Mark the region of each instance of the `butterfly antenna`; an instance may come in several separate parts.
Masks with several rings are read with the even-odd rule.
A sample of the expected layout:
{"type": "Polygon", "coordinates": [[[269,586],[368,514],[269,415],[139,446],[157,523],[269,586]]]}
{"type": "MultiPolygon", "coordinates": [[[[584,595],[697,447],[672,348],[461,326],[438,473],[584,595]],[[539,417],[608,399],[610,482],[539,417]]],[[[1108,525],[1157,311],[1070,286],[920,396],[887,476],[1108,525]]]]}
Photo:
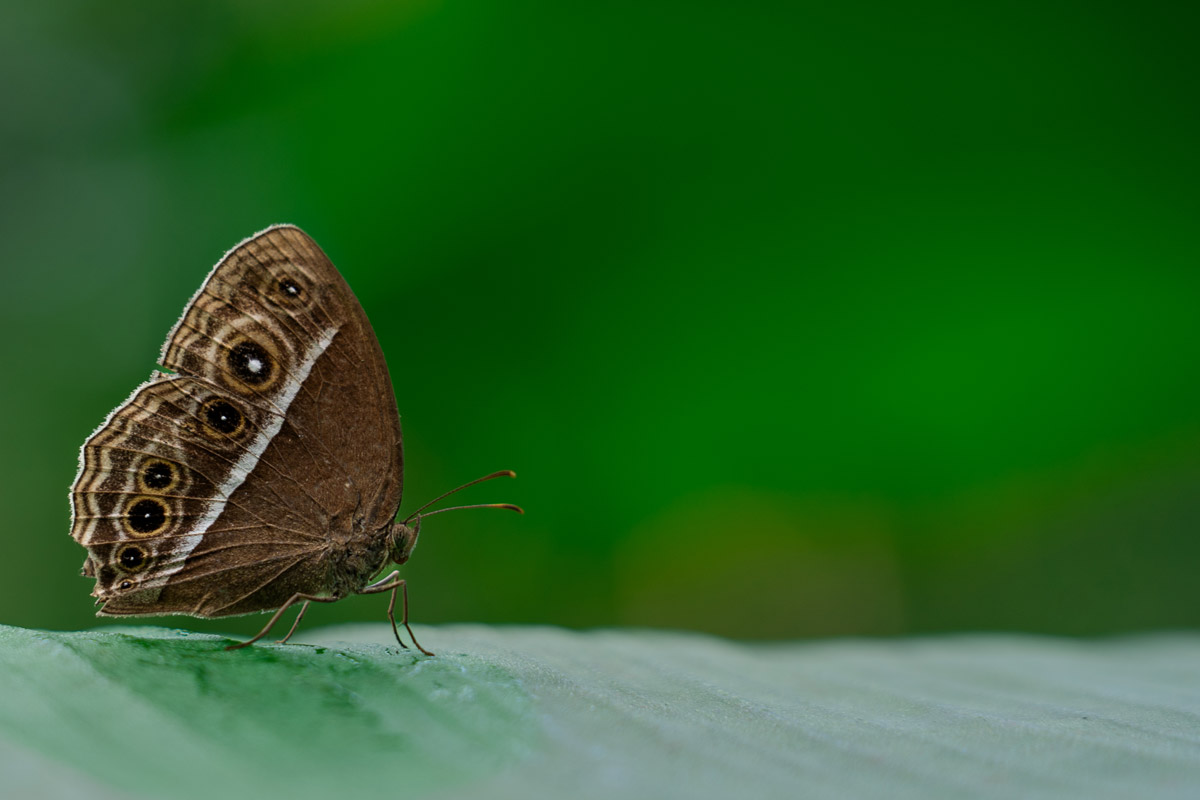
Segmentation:
{"type": "Polygon", "coordinates": [[[440,509],[421,515],[423,518],[434,515],[450,511],[477,508],[494,508],[511,510],[521,514],[525,513],[522,508],[513,504],[501,503],[494,503],[490,504],[475,504],[451,507],[440,509]]]}
{"type": "MultiPolygon", "coordinates": [[[[405,520],[405,524],[420,515],[424,510],[457,492],[476,484],[493,479],[503,477],[516,477],[516,473],[511,470],[503,470],[478,478],[446,492],[421,506],[415,511],[409,514],[405,520]]],[[[523,509],[513,504],[475,504],[441,509],[428,513],[423,516],[430,516],[448,511],[472,508],[501,508],[515,511],[524,514],[523,509]]]]}

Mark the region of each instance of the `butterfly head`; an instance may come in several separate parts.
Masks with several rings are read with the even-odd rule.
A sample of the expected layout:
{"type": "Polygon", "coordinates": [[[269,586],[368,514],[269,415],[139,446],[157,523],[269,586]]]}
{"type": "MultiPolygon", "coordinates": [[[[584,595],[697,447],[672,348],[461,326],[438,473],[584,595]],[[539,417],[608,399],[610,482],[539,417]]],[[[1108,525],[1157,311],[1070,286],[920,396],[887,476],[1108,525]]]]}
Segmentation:
{"type": "Polygon", "coordinates": [[[419,533],[421,518],[417,516],[409,521],[395,521],[388,530],[388,537],[390,560],[398,565],[402,565],[408,561],[416,545],[419,533]]]}
{"type": "Polygon", "coordinates": [[[422,518],[446,512],[471,508],[501,508],[523,513],[522,509],[512,504],[500,503],[476,504],[426,511],[430,506],[446,497],[474,484],[500,477],[515,477],[515,473],[510,470],[504,470],[476,479],[444,493],[411,513],[405,520],[393,522],[388,530],[389,550],[392,561],[399,565],[406,563],[416,545],[422,518]]]}

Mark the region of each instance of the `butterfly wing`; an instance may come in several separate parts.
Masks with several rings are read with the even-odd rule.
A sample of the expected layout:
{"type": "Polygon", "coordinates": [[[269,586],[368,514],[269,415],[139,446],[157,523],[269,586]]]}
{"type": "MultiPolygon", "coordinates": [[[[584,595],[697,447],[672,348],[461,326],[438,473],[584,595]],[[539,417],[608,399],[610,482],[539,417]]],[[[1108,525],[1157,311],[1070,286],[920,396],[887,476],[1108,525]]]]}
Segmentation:
{"type": "Polygon", "coordinates": [[[161,364],[172,373],[158,372],[113,413],[82,448],[80,471],[72,491],[73,536],[90,550],[85,572],[95,576],[103,614],[183,613],[218,617],[278,607],[294,592],[325,594],[338,582],[329,554],[352,543],[370,549],[373,533],[390,524],[400,503],[402,473],[399,420],[386,364],[365,313],[334,266],[312,240],[297,228],[277,225],[242,243],[220,261],[190,303],[164,345],[161,364]]]}

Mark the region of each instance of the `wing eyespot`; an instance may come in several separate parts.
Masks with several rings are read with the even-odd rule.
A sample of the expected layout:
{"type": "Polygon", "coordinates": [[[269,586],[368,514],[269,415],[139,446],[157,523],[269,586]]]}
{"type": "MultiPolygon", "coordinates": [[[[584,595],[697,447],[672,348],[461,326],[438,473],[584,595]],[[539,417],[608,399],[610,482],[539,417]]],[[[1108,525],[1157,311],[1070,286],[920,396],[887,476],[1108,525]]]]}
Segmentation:
{"type": "Polygon", "coordinates": [[[152,497],[140,496],[132,499],[126,507],[122,520],[126,532],[137,539],[152,536],[159,533],[165,529],[170,521],[170,514],[166,505],[162,500],[152,497]]]}
{"type": "Polygon", "coordinates": [[[137,471],[139,489],[144,492],[166,493],[176,488],[181,481],[181,471],[180,466],[172,462],[157,458],[149,458],[141,464],[137,471]]]}
{"type": "Polygon", "coordinates": [[[247,429],[247,421],[245,416],[235,404],[222,397],[213,397],[203,403],[198,414],[203,430],[213,437],[223,439],[235,439],[241,436],[247,429]]]}
{"type": "Polygon", "coordinates": [[[122,570],[127,573],[134,573],[142,571],[149,565],[150,559],[149,555],[142,547],[135,545],[127,545],[120,550],[117,556],[117,562],[122,570]]]}
{"type": "Polygon", "coordinates": [[[278,348],[272,341],[261,342],[243,335],[232,340],[225,352],[223,378],[230,387],[240,393],[269,391],[277,384],[283,371],[278,348]]]}
{"type": "Polygon", "coordinates": [[[265,298],[271,304],[290,311],[304,310],[313,302],[313,291],[307,278],[295,272],[283,275],[269,274],[265,276],[258,288],[259,294],[265,298]]]}

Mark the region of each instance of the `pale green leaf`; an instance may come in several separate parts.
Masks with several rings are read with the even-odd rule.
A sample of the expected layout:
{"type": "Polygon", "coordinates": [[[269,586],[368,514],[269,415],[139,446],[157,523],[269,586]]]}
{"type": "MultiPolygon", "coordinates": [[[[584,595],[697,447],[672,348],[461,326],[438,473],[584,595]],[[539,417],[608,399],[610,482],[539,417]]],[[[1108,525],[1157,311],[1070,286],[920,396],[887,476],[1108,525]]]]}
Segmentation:
{"type": "Polygon", "coordinates": [[[0,793],[5,797],[229,797],[698,798],[1125,798],[1200,797],[1200,636],[1185,634],[1092,641],[984,635],[907,640],[856,640],[754,646],[689,634],[463,626],[417,629],[435,659],[399,650],[385,626],[355,626],[308,632],[308,644],[264,645],[226,653],[224,638],[150,628],[58,633],[0,627],[0,793]]]}

